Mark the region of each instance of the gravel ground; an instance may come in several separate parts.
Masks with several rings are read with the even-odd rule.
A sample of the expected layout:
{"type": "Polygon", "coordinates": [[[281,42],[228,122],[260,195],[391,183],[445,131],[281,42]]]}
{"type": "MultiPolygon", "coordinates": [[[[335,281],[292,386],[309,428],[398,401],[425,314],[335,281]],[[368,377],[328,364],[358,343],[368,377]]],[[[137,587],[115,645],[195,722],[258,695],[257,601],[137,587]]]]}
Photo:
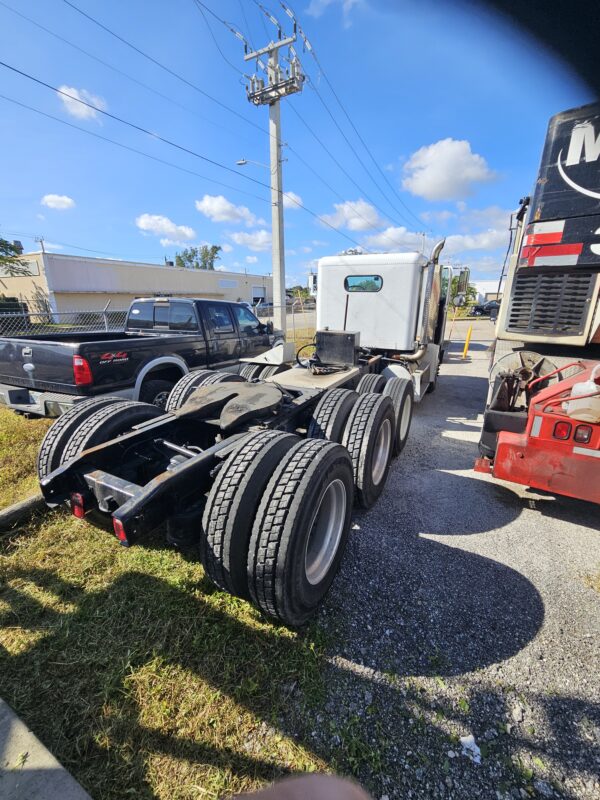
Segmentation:
{"type": "MultiPolygon", "coordinates": [[[[599,507],[536,494],[522,487],[496,483],[472,472],[487,387],[487,349],[492,337],[492,325],[478,321],[469,360],[461,360],[462,344],[455,343],[442,370],[436,393],[426,397],[414,416],[409,443],[393,467],[383,497],[371,512],[356,515],[343,567],[320,617],[329,637],[328,695],[320,708],[309,712],[300,696],[291,707],[289,724],[334,766],[350,767],[376,798],[522,798],[533,797],[600,798],[600,595],[589,586],[585,577],[600,570],[599,507]],[[473,735],[480,757],[460,741],[473,735]]],[[[454,338],[464,338],[466,324],[457,324],[454,338]]]]}

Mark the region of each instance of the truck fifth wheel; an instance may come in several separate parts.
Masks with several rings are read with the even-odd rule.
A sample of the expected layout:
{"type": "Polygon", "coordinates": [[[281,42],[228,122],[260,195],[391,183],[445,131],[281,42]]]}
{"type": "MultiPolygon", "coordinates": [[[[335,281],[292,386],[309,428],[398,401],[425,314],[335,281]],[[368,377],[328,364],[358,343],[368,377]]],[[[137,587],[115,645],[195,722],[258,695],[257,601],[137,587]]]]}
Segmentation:
{"type": "Polygon", "coordinates": [[[368,510],[384,491],[391,459],[402,451],[409,432],[413,406],[435,382],[443,343],[441,337],[446,312],[445,293],[441,292],[440,242],[429,261],[418,253],[371,258],[344,256],[326,266],[334,316],[316,333],[314,347],[299,350],[294,364],[283,363],[281,345],[249,362],[236,379],[229,373],[189,373],[174,386],[164,411],[153,405],[105,397],[87,401],[62,416],[48,432],[41,446],[38,468],[42,492],[50,507],[67,503],[75,516],[112,529],[121,544],[128,547],[162,524],[170,543],[179,547],[198,546],[207,575],[219,588],[250,601],[268,616],[292,626],[302,625],[319,606],[337,573],[348,535],[353,505],[368,510]],[[365,325],[366,345],[359,344],[363,333],[350,329],[362,305],[364,320],[378,319],[378,328],[365,325]],[[339,294],[343,318],[337,320],[339,294]]]}

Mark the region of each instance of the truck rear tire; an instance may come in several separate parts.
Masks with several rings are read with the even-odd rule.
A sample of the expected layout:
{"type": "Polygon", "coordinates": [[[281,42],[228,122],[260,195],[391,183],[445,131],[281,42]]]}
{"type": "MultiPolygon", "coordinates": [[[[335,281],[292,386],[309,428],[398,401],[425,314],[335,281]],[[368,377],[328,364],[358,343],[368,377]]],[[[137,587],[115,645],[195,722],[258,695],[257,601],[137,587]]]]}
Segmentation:
{"type": "MultiPolygon", "coordinates": [[[[156,406],[149,404],[133,401],[121,401],[106,405],[87,416],[78,420],[78,425],[70,430],[70,437],[62,451],[59,465],[65,464],[84,450],[116,437],[130,430],[133,426],[153,418],[162,416],[164,411],[156,406]]],[[[111,515],[99,509],[94,509],[86,515],[86,519],[94,525],[112,531],[111,515]]]]}
{"type": "Polygon", "coordinates": [[[288,450],[298,442],[298,437],[291,434],[268,430],[247,437],[221,468],[209,493],[203,516],[200,540],[200,554],[207,575],[218,587],[238,596],[249,599],[247,568],[248,551],[252,528],[263,492],[274,471],[288,450]]]}
{"type": "Polygon", "coordinates": [[[249,381],[256,379],[258,379],[265,365],[257,364],[247,364],[240,370],[240,376],[246,380],[249,381]]]}
{"type": "Polygon", "coordinates": [[[383,392],[383,396],[388,396],[392,401],[394,407],[395,417],[395,431],[393,447],[393,456],[396,457],[402,452],[408,438],[412,417],[414,405],[414,388],[411,379],[394,377],[388,380],[383,392]]]}
{"type": "Polygon", "coordinates": [[[214,373],[209,370],[199,370],[188,373],[184,376],[176,383],[171,392],[165,406],[165,411],[170,412],[178,410],[186,401],[194,390],[203,383],[205,379],[214,373]]]}
{"type": "Polygon", "coordinates": [[[315,612],[332,583],[343,555],[350,526],[353,491],[352,464],[345,448],[332,442],[307,439],[301,441],[289,450],[272,476],[263,495],[254,523],[248,555],[248,584],[253,603],[265,614],[291,626],[300,626],[315,612]]]}
{"type": "Polygon", "coordinates": [[[287,365],[283,364],[277,365],[272,365],[264,367],[259,374],[260,380],[264,380],[267,378],[280,373],[289,369],[287,365]]]}
{"type": "Polygon", "coordinates": [[[100,409],[82,421],[71,433],[70,441],[64,449],[61,464],[66,463],[84,450],[108,441],[128,431],[134,426],[146,421],[163,415],[163,410],[151,404],[133,401],[123,401],[100,409]]]}
{"type": "Polygon", "coordinates": [[[339,388],[325,392],[318,403],[311,418],[307,431],[307,438],[316,439],[323,439],[339,443],[341,442],[345,426],[349,416],[359,396],[357,392],[339,388]]]}
{"type": "Polygon", "coordinates": [[[50,427],[44,437],[39,449],[36,463],[38,478],[41,480],[61,465],[63,452],[71,437],[73,431],[87,418],[105,406],[123,402],[121,397],[97,397],[81,401],[59,417],[50,427]]]}
{"type": "Polygon", "coordinates": [[[394,409],[390,397],[373,394],[365,394],[360,396],[351,413],[345,428],[342,443],[348,449],[353,465],[356,504],[365,509],[372,507],[383,490],[388,474],[392,451],[394,435],[394,409]]]}
{"type": "Polygon", "coordinates": [[[201,385],[206,385],[227,382],[244,382],[244,378],[237,374],[225,372],[214,372],[203,379],[201,385]]]}
{"type": "Polygon", "coordinates": [[[143,382],[140,392],[139,397],[140,402],[142,402],[154,405],[165,411],[166,404],[170,394],[175,384],[171,381],[157,379],[155,380],[148,380],[143,382]]]}
{"type": "Polygon", "coordinates": [[[382,392],[386,382],[385,376],[379,374],[369,373],[361,377],[357,385],[356,392],[360,394],[371,393],[376,393],[378,394],[382,392]]]}

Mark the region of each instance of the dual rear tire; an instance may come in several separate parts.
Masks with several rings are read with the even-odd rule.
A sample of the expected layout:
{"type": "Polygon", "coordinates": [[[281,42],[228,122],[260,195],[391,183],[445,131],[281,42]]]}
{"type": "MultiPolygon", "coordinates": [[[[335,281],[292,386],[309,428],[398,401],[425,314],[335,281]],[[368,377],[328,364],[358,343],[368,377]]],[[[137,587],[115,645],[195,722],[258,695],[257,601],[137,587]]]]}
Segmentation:
{"type": "Polygon", "coordinates": [[[352,465],[346,449],[335,443],[321,440],[300,439],[294,435],[270,430],[248,436],[222,467],[209,494],[204,514],[200,551],[207,574],[218,587],[250,600],[265,614],[291,626],[300,626],[313,614],[331,585],[339,567],[349,531],[353,491],[352,465]]]}

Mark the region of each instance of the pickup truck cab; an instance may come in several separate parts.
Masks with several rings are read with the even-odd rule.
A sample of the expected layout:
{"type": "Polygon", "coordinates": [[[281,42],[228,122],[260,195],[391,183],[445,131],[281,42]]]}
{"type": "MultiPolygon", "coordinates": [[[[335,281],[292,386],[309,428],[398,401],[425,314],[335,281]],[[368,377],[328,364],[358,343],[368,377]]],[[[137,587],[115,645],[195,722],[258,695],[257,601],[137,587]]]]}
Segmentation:
{"type": "Polygon", "coordinates": [[[270,349],[283,335],[274,333],[271,325],[263,324],[244,304],[208,299],[170,298],[139,298],[131,304],[123,332],[62,332],[60,328],[53,334],[33,334],[21,337],[0,337],[0,402],[18,411],[47,416],[57,416],[84,398],[106,394],[163,405],[172,387],[188,371],[200,369],[234,369],[240,358],[251,358],[270,349]]]}

